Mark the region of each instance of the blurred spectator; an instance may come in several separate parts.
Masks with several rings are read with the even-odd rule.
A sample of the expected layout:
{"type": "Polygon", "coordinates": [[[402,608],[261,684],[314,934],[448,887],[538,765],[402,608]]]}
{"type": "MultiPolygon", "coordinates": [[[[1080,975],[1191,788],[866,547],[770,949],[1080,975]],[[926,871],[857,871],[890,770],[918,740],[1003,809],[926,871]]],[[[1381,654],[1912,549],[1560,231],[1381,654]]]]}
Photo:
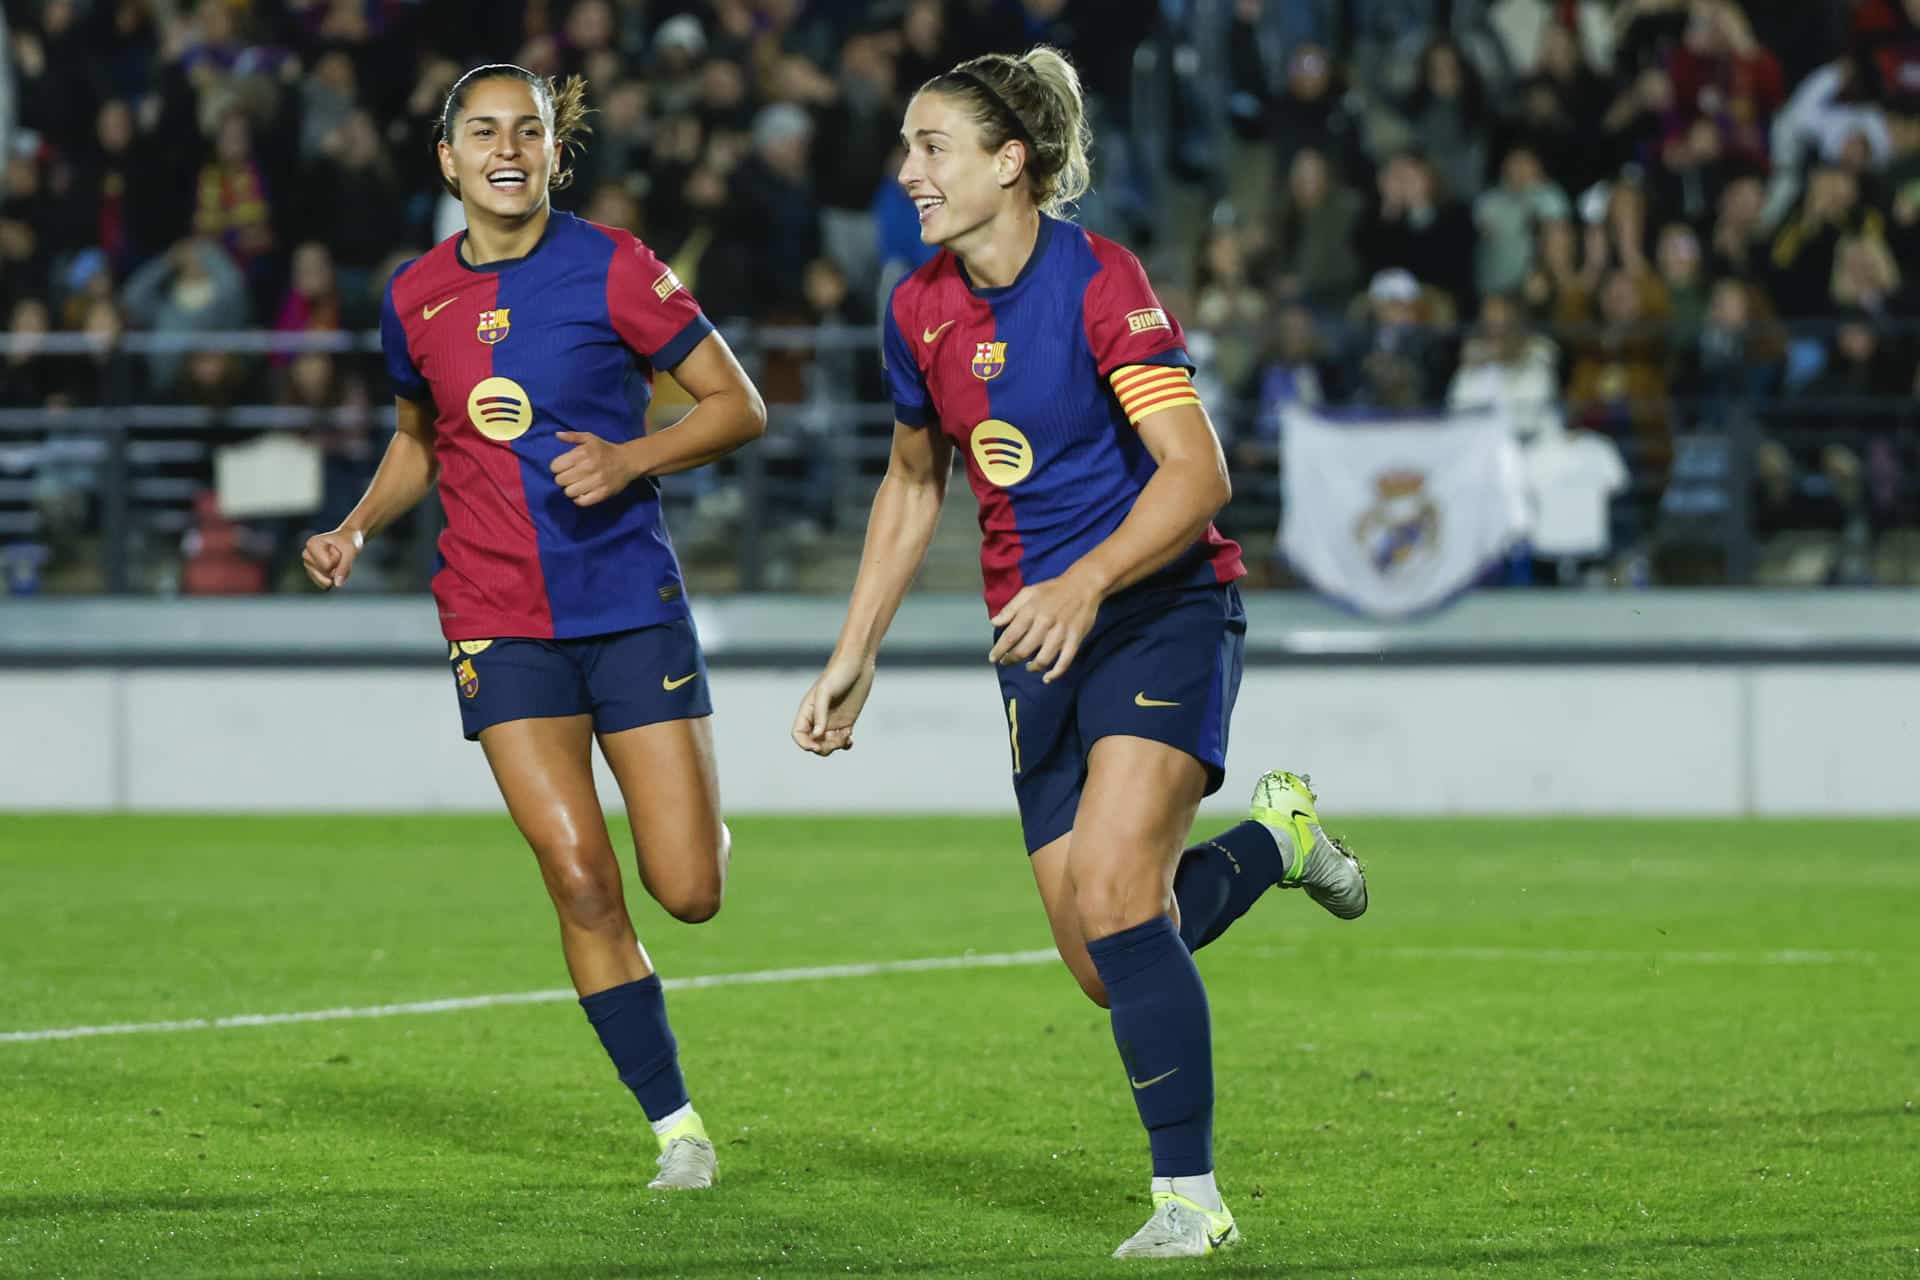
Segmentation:
{"type": "Polygon", "coordinates": [[[228,110],[218,121],[214,142],[214,155],[201,167],[194,225],[195,234],[216,241],[244,267],[272,250],[275,242],[273,219],[264,173],[254,154],[252,125],[245,113],[236,108],[228,110]]]}
{"type": "Polygon", "coordinates": [[[1212,372],[1225,386],[1242,386],[1252,374],[1266,328],[1269,307],[1266,294],[1250,281],[1243,234],[1233,226],[1214,226],[1207,235],[1200,259],[1193,313],[1195,326],[1214,335],[1212,372]]]}
{"type": "MultiPolygon", "coordinates": [[[[332,331],[346,327],[344,311],[331,254],[324,244],[310,240],[300,245],[293,254],[291,284],[282,301],[273,328],[280,332],[332,331]]],[[[276,365],[288,364],[290,357],[283,352],[273,358],[276,365]]],[[[365,317],[355,317],[364,324],[365,317]]]]}
{"type": "Polygon", "coordinates": [[[1848,57],[1862,77],[1862,94],[1891,108],[1908,113],[1920,109],[1920,15],[1907,0],[1856,0],[1852,7],[1848,35],[1848,57]]]}
{"type": "Polygon", "coordinates": [[[301,84],[300,161],[311,164],[322,154],[330,137],[345,124],[357,101],[357,80],[354,62],[343,50],[334,49],[323,54],[301,84]]]}
{"type": "Polygon", "coordinates": [[[805,111],[788,103],[764,107],[753,120],[753,150],[735,172],[731,190],[733,210],[756,286],[768,302],[790,306],[801,300],[804,266],[819,254],[821,243],[818,212],[810,175],[810,158],[815,126],[805,111]]]}
{"type": "Polygon", "coordinates": [[[1476,244],[1471,214],[1460,204],[1444,200],[1432,166],[1418,154],[1402,152],[1388,159],[1379,172],[1378,203],[1359,231],[1358,246],[1365,270],[1373,275],[1393,267],[1417,275],[1425,273],[1430,283],[1446,291],[1456,306],[1471,305],[1476,244]]]}
{"type": "Polygon", "coordinates": [[[1565,434],[1559,399],[1558,351],[1550,339],[1531,332],[1519,300],[1508,294],[1491,294],[1483,302],[1477,326],[1463,348],[1461,363],[1448,391],[1447,402],[1452,409],[1497,408],[1518,441],[1525,445],[1565,434]]]}
{"type": "Polygon", "coordinates": [[[1707,313],[1709,289],[1704,260],[1698,236],[1685,222],[1673,222],[1662,228],[1656,245],[1656,265],[1667,303],[1669,340],[1674,351],[1688,351],[1697,341],[1707,313]]]}
{"type": "Polygon", "coordinates": [[[1832,416],[1847,417],[1848,409],[1857,414],[1864,399],[1904,396],[1912,383],[1877,318],[1865,312],[1842,313],[1831,341],[1822,374],[1802,388],[1800,395],[1809,401],[1830,400],[1855,402],[1846,408],[1837,408],[1832,416]]]}
{"type": "Polygon", "coordinates": [[[1697,344],[1686,352],[1676,391],[1688,402],[1688,412],[1698,426],[1730,428],[1732,413],[1752,410],[1773,390],[1779,375],[1784,343],[1750,284],[1736,279],[1719,280],[1711,291],[1707,313],[1697,344]]]}
{"type": "Polygon", "coordinates": [[[1550,180],[1531,146],[1519,144],[1503,157],[1499,184],[1484,192],[1474,204],[1474,219],[1479,239],[1476,269],[1476,286],[1482,296],[1516,290],[1522,285],[1532,264],[1536,227],[1543,222],[1570,219],[1571,206],[1564,192],[1550,180]]]}
{"type": "Polygon", "coordinates": [[[1422,289],[1420,282],[1408,271],[1390,268],[1375,275],[1366,296],[1366,317],[1357,342],[1348,356],[1344,381],[1354,391],[1354,403],[1374,410],[1409,411],[1438,403],[1445,354],[1439,331],[1452,326],[1451,302],[1422,289]]]}
{"type": "Polygon", "coordinates": [[[37,297],[25,297],[12,304],[7,333],[14,344],[0,365],[0,403],[20,407],[41,407],[64,399],[64,389],[56,379],[57,360],[42,354],[39,343],[51,331],[51,317],[47,305],[37,297]]]}
{"type": "Polygon", "coordinates": [[[1757,176],[1746,175],[1729,182],[1720,194],[1709,243],[1712,274],[1756,279],[1767,270],[1766,233],[1763,217],[1765,196],[1763,185],[1757,176]]]}
{"type": "Polygon", "coordinates": [[[322,240],[331,250],[338,268],[362,274],[392,247],[395,237],[394,210],[401,205],[400,184],[369,112],[356,110],[322,142],[320,155],[302,176],[298,224],[308,239],[322,240]]]}
{"type": "Polygon", "coordinates": [[[1615,269],[1605,279],[1600,290],[1598,323],[1576,341],[1566,395],[1570,422],[1611,435],[1621,446],[1631,466],[1647,480],[1655,492],[1663,485],[1672,454],[1667,351],[1664,329],[1648,312],[1639,278],[1625,269],[1615,269]]]}
{"type": "Polygon", "coordinates": [[[1864,312],[1884,321],[1911,317],[1914,312],[1914,301],[1910,290],[1904,287],[1900,268],[1886,242],[1877,236],[1858,234],[1843,238],[1836,250],[1828,305],[1819,308],[1823,312],[1854,310],[1864,312]]]}
{"type": "Polygon", "coordinates": [[[1442,38],[1428,45],[1420,57],[1420,76],[1403,108],[1415,148],[1432,164],[1446,190],[1462,201],[1473,201],[1486,180],[1489,115],[1480,78],[1453,40],[1442,38]]]}
{"type": "Polygon", "coordinates": [[[1278,156],[1288,157],[1309,146],[1326,157],[1341,181],[1356,182],[1364,178],[1362,150],[1363,132],[1360,119],[1346,100],[1340,72],[1325,46],[1309,41],[1296,46],[1288,56],[1284,83],[1272,109],[1271,141],[1278,156]]]}
{"type": "Polygon", "coordinates": [[[1365,204],[1360,194],[1340,181],[1322,153],[1308,146],[1294,153],[1284,194],[1279,202],[1266,269],[1274,276],[1277,290],[1284,296],[1304,298],[1316,306],[1336,309],[1350,300],[1364,273],[1354,242],[1365,204]]]}
{"type": "Polygon", "coordinates": [[[1582,323],[1585,319],[1579,312],[1597,286],[1597,271],[1584,268],[1581,262],[1579,237],[1575,227],[1568,220],[1553,220],[1538,225],[1530,268],[1519,294],[1536,322],[1547,321],[1557,325],[1582,323]]]}
{"type": "MultiPolygon", "coordinates": [[[[234,330],[246,327],[248,301],[244,277],[224,253],[205,240],[194,239],[177,242],[165,255],[156,258],[132,274],[123,289],[123,304],[136,327],[171,334],[234,330]]],[[[149,358],[153,383],[163,392],[176,390],[182,363],[179,353],[156,353],[149,358]]]]}
{"type": "Polygon", "coordinates": [[[1254,409],[1248,428],[1236,434],[1233,455],[1237,467],[1267,470],[1277,467],[1286,409],[1296,405],[1314,409],[1329,402],[1337,391],[1335,375],[1312,312],[1301,304],[1282,306],[1268,340],[1268,348],[1249,390],[1254,409]]]}
{"type": "Polygon", "coordinates": [[[1669,53],[1667,68],[1672,84],[1675,113],[1665,130],[1667,143],[1694,135],[1696,150],[1705,145],[1696,135],[1701,125],[1711,134],[1718,152],[1753,166],[1764,166],[1768,156],[1768,131],[1773,115],[1784,104],[1784,83],[1779,61],[1757,41],[1745,14],[1736,0],[1690,0],[1682,42],[1669,53]]]}
{"type": "Polygon", "coordinates": [[[1842,243],[1852,235],[1881,239],[1885,223],[1879,212],[1861,204],[1858,179],[1843,168],[1829,164],[1814,171],[1798,209],[1776,234],[1771,249],[1772,291],[1785,315],[1796,317],[1822,314],[1833,291],[1833,279],[1842,243]]]}

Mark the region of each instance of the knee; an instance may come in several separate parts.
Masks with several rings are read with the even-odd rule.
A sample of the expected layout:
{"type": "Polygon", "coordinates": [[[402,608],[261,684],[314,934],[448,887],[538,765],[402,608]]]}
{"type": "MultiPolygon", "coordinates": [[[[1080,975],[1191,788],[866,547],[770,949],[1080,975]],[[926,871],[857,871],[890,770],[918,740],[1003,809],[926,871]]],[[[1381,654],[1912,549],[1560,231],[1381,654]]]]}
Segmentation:
{"type": "Polygon", "coordinates": [[[546,858],[548,888],[555,907],[563,922],[574,928],[597,932],[627,925],[623,899],[617,873],[607,858],[607,866],[594,865],[600,860],[574,856],[546,858]]]}
{"type": "Polygon", "coordinates": [[[721,909],[731,846],[730,831],[721,823],[710,843],[707,856],[683,865],[673,874],[658,878],[662,883],[649,879],[649,889],[659,904],[673,917],[685,923],[698,924],[712,919],[721,909]]]}
{"type": "Polygon", "coordinates": [[[656,896],[661,905],[668,913],[681,922],[692,924],[704,923],[716,916],[722,904],[723,892],[721,885],[717,881],[706,884],[683,886],[656,896]]]}
{"type": "Polygon", "coordinates": [[[1101,875],[1075,883],[1075,905],[1078,912],[1083,936],[1089,939],[1102,938],[1142,923],[1168,911],[1171,905],[1166,889],[1162,883],[1112,875],[1101,875]]]}

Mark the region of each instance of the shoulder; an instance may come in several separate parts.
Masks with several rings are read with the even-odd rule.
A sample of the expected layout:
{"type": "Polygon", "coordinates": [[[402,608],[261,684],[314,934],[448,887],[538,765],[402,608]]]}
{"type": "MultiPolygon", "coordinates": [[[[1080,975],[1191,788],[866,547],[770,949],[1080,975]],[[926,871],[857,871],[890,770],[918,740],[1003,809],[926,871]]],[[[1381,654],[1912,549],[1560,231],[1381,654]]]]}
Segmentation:
{"type": "Polygon", "coordinates": [[[401,264],[389,278],[387,289],[396,309],[401,312],[434,300],[427,295],[438,293],[451,282],[456,283],[462,272],[456,257],[459,238],[457,234],[442,241],[426,252],[401,264]]]}
{"type": "Polygon", "coordinates": [[[1089,295],[1118,293],[1131,297],[1152,289],[1146,270],[1136,255],[1118,242],[1071,224],[1067,224],[1075,255],[1084,264],[1085,286],[1089,295]]]}
{"type": "Polygon", "coordinates": [[[944,295],[957,288],[964,288],[955,268],[952,253],[943,249],[925,263],[896,282],[890,293],[885,315],[902,328],[910,327],[913,318],[930,305],[936,305],[944,295]]]}

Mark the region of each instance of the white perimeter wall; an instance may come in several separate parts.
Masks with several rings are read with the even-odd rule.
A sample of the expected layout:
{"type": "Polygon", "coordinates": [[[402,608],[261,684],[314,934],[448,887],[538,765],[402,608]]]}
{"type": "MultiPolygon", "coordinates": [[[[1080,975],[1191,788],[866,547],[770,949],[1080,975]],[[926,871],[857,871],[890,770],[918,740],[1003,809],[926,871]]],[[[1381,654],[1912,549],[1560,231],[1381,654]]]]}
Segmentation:
{"type": "MultiPolygon", "coordinates": [[[[1920,708],[1920,668],[1892,667],[1592,667],[1256,668],[1247,674],[1235,720],[1225,804],[1236,804],[1262,768],[1307,767],[1344,813],[1920,814],[1920,787],[1912,776],[1915,708],[1920,708]]],[[[82,671],[0,673],[0,810],[79,809],[362,810],[493,809],[498,805],[479,748],[460,739],[453,685],[438,671],[82,671]]],[[[1005,722],[989,671],[884,668],[852,755],[823,761],[801,754],[787,739],[789,720],[812,671],[722,670],[715,673],[716,727],[728,811],[1003,812],[1011,809],[1005,722]]]]}

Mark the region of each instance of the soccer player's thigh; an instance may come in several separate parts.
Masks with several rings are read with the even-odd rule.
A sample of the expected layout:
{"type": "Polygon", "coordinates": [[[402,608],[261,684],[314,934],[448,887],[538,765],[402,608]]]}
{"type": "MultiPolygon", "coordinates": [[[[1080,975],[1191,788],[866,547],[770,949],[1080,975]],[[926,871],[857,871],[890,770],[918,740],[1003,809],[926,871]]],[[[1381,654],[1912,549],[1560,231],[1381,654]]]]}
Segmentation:
{"type": "Polygon", "coordinates": [[[580,991],[594,991],[643,977],[650,971],[634,946],[618,866],[598,800],[591,767],[592,721],[588,713],[584,680],[575,662],[550,641],[504,640],[456,645],[455,674],[467,736],[479,740],[512,818],[534,852],[558,916],[568,966],[580,991]]]}
{"type": "Polygon", "coordinates": [[[1084,777],[1084,753],[1074,715],[1074,693],[1080,674],[1073,669],[1051,685],[1019,666],[999,668],[1003,708],[1007,721],[1014,788],[1030,863],[1058,951],[1084,992],[1102,1005],[1106,994],[1086,952],[1067,871],[1073,821],[1084,777]]]}
{"type": "Polygon", "coordinates": [[[598,640],[588,669],[601,748],[621,789],[636,847],[641,878],[649,893],[675,918],[696,923],[712,918],[721,906],[730,850],[730,835],[722,820],[707,671],[691,620],[681,619],[598,640]]]}
{"type": "Polygon", "coordinates": [[[1202,798],[1218,788],[1223,778],[1228,724],[1240,682],[1245,625],[1236,590],[1224,588],[1169,592],[1127,623],[1115,625],[1081,684],[1076,714],[1088,743],[1087,776],[1075,822],[1069,870],[1086,936],[1099,937],[1136,925],[1172,908],[1172,878],[1202,798]]]}

